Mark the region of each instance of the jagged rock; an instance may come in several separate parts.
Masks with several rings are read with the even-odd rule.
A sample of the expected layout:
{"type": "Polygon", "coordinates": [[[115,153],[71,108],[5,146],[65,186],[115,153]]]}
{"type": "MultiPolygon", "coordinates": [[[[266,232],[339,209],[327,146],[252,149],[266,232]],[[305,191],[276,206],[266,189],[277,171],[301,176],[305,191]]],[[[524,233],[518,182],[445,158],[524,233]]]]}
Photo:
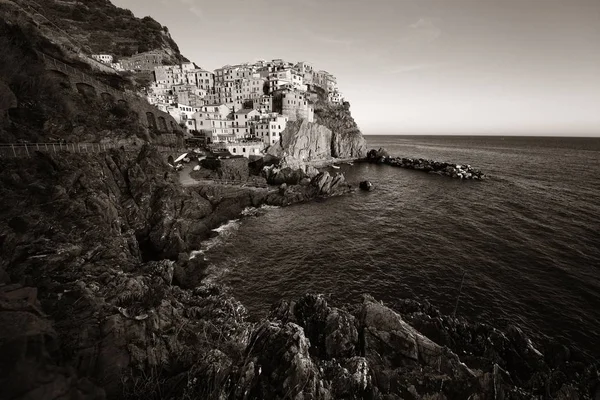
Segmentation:
{"type": "Polygon", "coordinates": [[[240,370],[235,392],[235,398],[249,398],[272,399],[288,398],[301,399],[331,399],[331,395],[328,389],[324,387],[319,368],[312,360],[309,353],[310,343],[301,327],[293,323],[270,322],[266,321],[258,327],[250,340],[251,346],[248,351],[240,370]]]}
{"type": "Polygon", "coordinates": [[[322,295],[313,295],[309,294],[302,297],[296,302],[283,301],[272,310],[270,317],[284,322],[293,322],[302,326],[311,344],[311,353],[324,359],[341,358],[350,358],[357,355],[359,338],[354,316],[345,311],[330,307],[322,295]]]}
{"type": "Polygon", "coordinates": [[[217,178],[227,180],[244,181],[248,180],[250,174],[248,162],[248,159],[244,157],[238,157],[234,158],[223,159],[211,158],[203,159],[200,163],[201,167],[212,170],[215,172],[217,178]]]}
{"type": "Polygon", "coordinates": [[[374,185],[369,181],[361,181],[359,185],[360,189],[367,191],[373,191],[374,189],[374,185]]]}
{"type": "Polygon", "coordinates": [[[282,168],[273,165],[269,166],[266,166],[262,169],[261,174],[266,180],[268,184],[275,185],[287,184],[290,185],[297,185],[303,179],[307,177],[303,170],[299,168],[298,169],[294,169],[287,167],[282,168]]]}
{"type": "Polygon", "coordinates": [[[478,180],[485,179],[485,174],[478,170],[473,169],[470,165],[460,165],[430,160],[394,157],[390,157],[388,153],[385,149],[381,148],[379,150],[371,149],[367,155],[367,161],[371,163],[384,164],[392,166],[411,169],[418,170],[432,174],[443,175],[459,179],[478,180]]]}
{"type": "Polygon", "coordinates": [[[344,132],[345,133],[338,132],[334,130],[332,137],[332,156],[338,158],[349,158],[356,159],[365,157],[367,153],[367,145],[365,140],[360,131],[344,132]]]}

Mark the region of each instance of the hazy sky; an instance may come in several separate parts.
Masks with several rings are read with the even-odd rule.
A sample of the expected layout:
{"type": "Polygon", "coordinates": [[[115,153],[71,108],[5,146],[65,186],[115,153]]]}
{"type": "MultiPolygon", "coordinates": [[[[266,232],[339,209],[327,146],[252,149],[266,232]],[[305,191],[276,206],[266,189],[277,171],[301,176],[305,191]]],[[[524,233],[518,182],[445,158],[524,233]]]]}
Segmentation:
{"type": "Polygon", "coordinates": [[[545,134],[600,135],[600,0],[241,0],[112,0],[116,5],[130,9],[139,17],[150,15],[168,28],[184,55],[202,67],[212,70],[224,65],[260,59],[282,58],[289,61],[306,61],[337,76],[340,89],[350,103],[353,116],[365,134],[545,134]]]}

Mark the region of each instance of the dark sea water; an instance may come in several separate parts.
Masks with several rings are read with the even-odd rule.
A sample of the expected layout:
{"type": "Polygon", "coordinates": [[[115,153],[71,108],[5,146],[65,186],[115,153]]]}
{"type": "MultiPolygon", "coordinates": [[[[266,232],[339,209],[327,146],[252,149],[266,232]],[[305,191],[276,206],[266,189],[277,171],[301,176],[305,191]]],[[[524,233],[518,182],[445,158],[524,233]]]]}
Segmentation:
{"type": "Polygon", "coordinates": [[[283,208],[266,208],[254,211],[220,229],[220,236],[209,242],[205,255],[212,264],[215,279],[232,287],[233,292],[247,307],[255,318],[262,317],[280,298],[295,298],[309,291],[329,294],[332,302],[358,301],[361,293],[368,293],[392,307],[403,298],[427,300],[448,314],[453,311],[462,274],[466,273],[458,314],[502,328],[508,323],[516,323],[535,338],[546,335],[570,342],[598,357],[600,346],[600,139],[563,138],[366,136],[370,148],[385,147],[392,155],[428,158],[471,165],[484,171],[491,178],[482,182],[457,180],[388,166],[365,164],[346,165],[341,168],[349,181],[371,180],[377,189],[370,193],[358,191],[348,196],[283,208]]]}

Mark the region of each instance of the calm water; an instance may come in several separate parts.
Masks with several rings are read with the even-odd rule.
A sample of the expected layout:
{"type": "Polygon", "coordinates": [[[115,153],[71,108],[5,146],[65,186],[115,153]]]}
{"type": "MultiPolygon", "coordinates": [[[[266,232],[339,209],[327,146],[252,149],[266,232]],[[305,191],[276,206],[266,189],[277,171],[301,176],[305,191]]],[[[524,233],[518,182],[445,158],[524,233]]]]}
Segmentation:
{"type": "Polygon", "coordinates": [[[221,235],[209,243],[205,255],[211,261],[215,279],[228,285],[256,318],[265,315],[271,304],[282,298],[294,298],[308,291],[331,294],[331,301],[357,301],[360,294],[368,293],[392,306],[402,298],[427,300],[447,313],[452,313],[463,271],[466,275],[458,313],[502,327],[508,322],[516,322],[532,335],[547,335],[569,340],[596,355],[600,346],[600,139],[530,138],[417,137],[367,136],[369,148],[385,147],[392,155],[429,158],[467,164],[483,170],[491,178],[483,182],[467,182],[386,166],[358,164],[341,168],[349,181],[371,180],[378,189],[370,193],[358,191],[345,197],[284,208],[266,208],[251,213],[219,230],[221,235]]]}

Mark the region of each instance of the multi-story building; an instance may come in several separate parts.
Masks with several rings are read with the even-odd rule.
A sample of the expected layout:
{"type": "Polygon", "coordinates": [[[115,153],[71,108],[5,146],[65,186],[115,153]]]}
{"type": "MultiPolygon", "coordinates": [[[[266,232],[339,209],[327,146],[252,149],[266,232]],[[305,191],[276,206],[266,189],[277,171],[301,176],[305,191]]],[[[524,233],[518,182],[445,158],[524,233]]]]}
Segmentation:
{"type": "Polygon", "coordinates": [[[241,155],[248,158],[251,156],[260,156],[266,145],[264,141],[242,141],[234,143],[228,143],[223,146],[232,154],[235,155],[241,155]]]}
{"type": "Polygon", "coordinates": [[[168,107],[168,112],[179,124],[193,118],[194,114],[199,111],[200,111],[200,107],[193,107],[188,105],[182,104],[177,104],[174,106],[168,107]]]}
{"type": "Polygon", "coordinates": [[[338,105],[343,103],[343,98],[340,92],[336,90],[334,91],[329,93],[328,96],[328,101],[333,104],[338,104],[338,105]]]}
{"type": "Polygon", "coordinates": [[[230,142],[235,141],[235,135],[233,131],[233,119],[229,118],[231,111],[226,105],[220,104],[203,105],[193,116],[194,122],[194,130],[201,132],[206,135],[206,137],[210,143],[221,142],[230,142]]]}
{"type": "Polygon", "coordinates": [[[288,119],[287,117],[276,114],[270,114],[263,117],[257,122],[253,124],[253,136],[254,136],[262,140],[266,145],[272,145],[279,141],[281,137],[281,134],[285,129],[288,119]]]}
{"type": "Polygon", "coordinates": [[[140,53],[132,56],[128,58],[121,59],[120,63],[125,70],[140,71],[153,71],[155,67],[161,65],[165,55],[161,52],[157,51],[148,51],[150,52],[140,53]]]}
{"type": "Polygon", "coordinates": [[[257,110],[251,109],[241,109],[234,113],[234,131],[236,138],[240,139],[250,137],[252,133],[252,128],[253,124],[259,121],[260,114],[257,110]]]}
{"type": "Polygon", "coordinates": [[[309,122],[314,122],[314,108],[309,102],[305,93],[297,91],[284,91],[282,98],[282,115],[287,116],[290,121],[295,121],[301,119],[303,119],[309,122]]]}
{"type": "Polygon", "coordinates": [[[242,80],[241,85],[241,93],[243,100],[253,100],[259,98],[264,95],[264,87],[267,82],[267,79],[261,77],[257,73],[253,77],[246,79],[242,80]]]}
{"type": "Polygon", "coordinates": [[[214,74],[208,71],[201,69],[194,69],[186,72],[187,83],[194,85],[199,88],[203,89],[209,92],[213,90],[214,86],[214,74]]]}
{"type": "Polygon", "coordinates": [[[252,100],[253,105],[253,109],[254,109],[260,112],[261,114],[266,113],[272,113],[273,111],[273,96],[269,95],[263,95],[259,97],[252,100]]]}
{"type": "Polygon", "coordinates": [[[112,55],[104,54],[95,54],[97,55],[92,55],[92,58],[96,60],[105,64],[111,65],[113,62],[113,57],[112,55]]]}

